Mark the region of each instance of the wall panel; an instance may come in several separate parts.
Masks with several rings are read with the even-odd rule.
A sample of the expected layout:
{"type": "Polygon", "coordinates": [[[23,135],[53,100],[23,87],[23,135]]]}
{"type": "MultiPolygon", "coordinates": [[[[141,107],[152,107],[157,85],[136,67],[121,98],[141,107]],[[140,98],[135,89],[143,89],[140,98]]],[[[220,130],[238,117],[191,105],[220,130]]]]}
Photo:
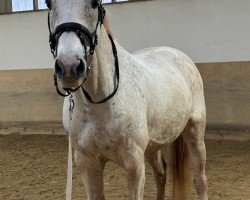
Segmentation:
{"type": "MultiPolygon", "coordinates": [[[[107,5],[106,8],[110,14],[111,26],[120,43],[131,52],[142,48],[154,46],[169,46],[180,49],[189,55],[195,62],[202,63],[221,62],[244,61],[250,61],[250,42],[249,38],[250,32],[250,0],[195,0],[155,0],[153,1],[138,2],[107,5]]],[[[36,12],[20,13],[5,15],[0,15],[0,70],[19,69],[35,69],[53,67],[53,61],[49,49],[48,41],[47,18],[47,11],[36,12]]]]}

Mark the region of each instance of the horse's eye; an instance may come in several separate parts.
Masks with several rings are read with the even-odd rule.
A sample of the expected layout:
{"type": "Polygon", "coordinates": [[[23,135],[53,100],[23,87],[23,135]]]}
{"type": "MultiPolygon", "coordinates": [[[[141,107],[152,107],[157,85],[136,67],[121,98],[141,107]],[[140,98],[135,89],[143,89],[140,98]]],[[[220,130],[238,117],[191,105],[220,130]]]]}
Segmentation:
{"type": "Polygon", "coordinates": [[[99,6],[99,0],[92,0],[92,8],[95,9],[99,6]]]}
{"type": "Polygon", "coordinates": [[[51,0],[45,0],[45,4],[46,3],[48,8],[51,9],[51,0]]]}

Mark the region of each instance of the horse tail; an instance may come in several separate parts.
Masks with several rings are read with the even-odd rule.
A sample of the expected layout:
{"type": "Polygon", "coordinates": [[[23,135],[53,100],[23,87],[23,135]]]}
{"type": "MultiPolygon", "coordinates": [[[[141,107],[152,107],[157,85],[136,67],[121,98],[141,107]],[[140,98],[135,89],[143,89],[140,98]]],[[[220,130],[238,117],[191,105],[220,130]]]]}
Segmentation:
{"type": "Polygon", "coordinates": [[[171,162],[172,166],[173,182],[173,200],[186,200],[187,198],[189,188],[190,172],[190,168],[189,151],[185,142],[182,135],[180,135],[171,145],[171,162]]]}

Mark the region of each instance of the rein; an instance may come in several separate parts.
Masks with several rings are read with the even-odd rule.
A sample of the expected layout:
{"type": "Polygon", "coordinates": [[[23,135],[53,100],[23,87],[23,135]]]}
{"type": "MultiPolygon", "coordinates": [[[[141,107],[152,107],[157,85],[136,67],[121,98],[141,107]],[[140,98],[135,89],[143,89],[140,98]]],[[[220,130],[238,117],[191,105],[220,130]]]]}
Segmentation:
{"type": "Polygon", "coordinates": [[[84,86],[80,86],[82,89],[83,93],[90,103],[91,102],[93,104],[100,104],[104,103],[108,101],[112,98],[113,98],[117,91],[119,86],[120,77],[119,66],[119,62],[117,53],[117,49],[111,35],[110,34],[108,35],[111,42],[113,54],[115,59],[115,64],[114,62],[115,67],[116,79],[117,79],[116,86],[114,90],[110,95],[106,97],[102,100],[100,101],[93,101],[93,100],[86,90],[82,87],[84,86]]]}
{"type": "MultiPolygon", "coordinates": [[[[54,32],[51,31],[50,20],[50,13],[48,13],[48,26],[50,35],[49,38],[49,42],[52,53],[55,59],[57,55],[57,49],[58,41],[61,35],[65,32],[75,32],[84,48],[85,54],[85,59],[87,64],[88,56],[93,56],[95,49],[98,44],[98,40],[97,31],[98,27],[102,25],[105,17],[106,12],[101,3],[99,3],[98,8],[98,19],[96,27],[94,32],[92,33],[84,26],[78,23],[68,22],[61,24],[55,28],[54,32]],[[87,49],[89,45],[89,50],[87,49]]],[[[83,87],[83,83],[87,80],[87,76],[92,64],[91,62],[87,68],[87,72],[84,78],[82,85],[81,85],[74,89],[70,88],[62,88],[66,93],[61,92],[58,86],[58,81],[56,76],[54,73],[54,83],[57,92],[60,96],[65,97],[71,96],[72,99],[72,93],[76,92],[81,88],[83,93],[85,97],[90,103],[95,104],[100,104],[104,103],[108,101],[114,97],[119,87],[120,76],[119,67],[119,61],[117,53],[117,49],[113,39],[110,33],[108,36],[111,42],[114,59],[115,70],[116,78],[116,85],[112,93],[103,99],[99,101],[94,101],[87,91],[83,87]]]]}

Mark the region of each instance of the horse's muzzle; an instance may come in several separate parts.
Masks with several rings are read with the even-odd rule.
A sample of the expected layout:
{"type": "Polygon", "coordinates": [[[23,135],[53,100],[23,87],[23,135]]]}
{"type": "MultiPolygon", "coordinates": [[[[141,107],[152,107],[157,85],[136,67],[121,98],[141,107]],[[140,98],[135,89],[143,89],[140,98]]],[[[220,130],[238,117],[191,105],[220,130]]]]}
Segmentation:
{"type": "Polygon", "coordinates": [[[70,59],[66,57],[67,58],[57,58],[55,62],[55,74],[56,76],[60,81],[63,86],[69,88],[78,87],[80,82],[82,82],[82,80],[86,75],[86,68],[83,60],[81,59],[70,59]]]}
{"type": "Polygon", "coordinates": [[[55,62],[55,73],[57,77],[61,79],[62,78],[67,77],[65,78],[77,79],[83,77],[86,70],[85,65],[83,61],[84,60],[79,59],[74,61],[75,62],[69,63],[70,62],[65,63],[63,62],[59,59],[58,58],[55,62]]]}

